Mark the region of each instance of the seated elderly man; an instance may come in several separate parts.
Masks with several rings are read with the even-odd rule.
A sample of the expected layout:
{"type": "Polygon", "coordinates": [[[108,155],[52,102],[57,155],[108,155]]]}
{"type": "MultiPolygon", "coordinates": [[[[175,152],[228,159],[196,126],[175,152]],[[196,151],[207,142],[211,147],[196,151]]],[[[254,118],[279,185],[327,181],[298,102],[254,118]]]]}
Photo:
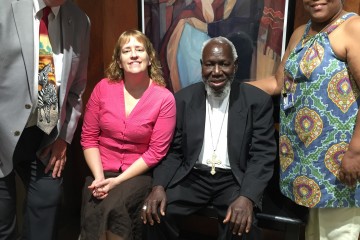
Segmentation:
{"type": "Polygon", "coordinates": [[[152,240],[174,240],[179,238],[179,229],[177,224],[180,217],[191,214],[209,205],[213,206],[219,217],[219,239],[239,239],[239,235],[246,235],[246,239],[261,239],[261,233],[254,220],[254,209],[261,206],[261,200],[263,192],[273,172],[273,165],[276,153],[273,124],[273,107],[271,97],[257,88],[234,80],[235,73],[237,69],[237,55],[234,45],[227,39],[223,37],[215,37],[204,43],[201,62],[203,82],[193,84],[176,93],[177,120],[174,138],[168,154],[154,170],[154,178],[152,191],[144,202],[142,213],[142,220],[147,224],[145,238],[152,240]]]}

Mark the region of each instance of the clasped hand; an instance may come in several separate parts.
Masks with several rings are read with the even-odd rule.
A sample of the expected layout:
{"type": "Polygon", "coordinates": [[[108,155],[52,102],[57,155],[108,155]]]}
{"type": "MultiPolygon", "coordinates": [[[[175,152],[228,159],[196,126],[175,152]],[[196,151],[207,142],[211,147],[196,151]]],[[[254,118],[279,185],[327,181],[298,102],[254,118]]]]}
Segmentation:
{"type": "Polygon", "coordinates": [[[106,179],[95,179],[89,187],[88,185],[88,188],[92,193],[93,196],[98,199],[103,199],[108,196],[110,190],[114,188],[118,183],[116,179],[117,178],[108,178],[106,179]]]}

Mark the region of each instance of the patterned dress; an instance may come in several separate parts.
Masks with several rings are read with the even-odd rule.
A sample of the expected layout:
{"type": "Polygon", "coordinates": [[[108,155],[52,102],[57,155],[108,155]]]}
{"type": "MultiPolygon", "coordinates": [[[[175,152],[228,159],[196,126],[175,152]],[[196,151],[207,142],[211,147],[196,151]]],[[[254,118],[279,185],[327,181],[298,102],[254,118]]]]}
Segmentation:
{"type": "Polygon", "coordinates": [[[350,72],[346,62],[339,59],[334,53],[329,41],[328,35],[355,13],[347,13],[323,31],[313,36],[308,35],[311,22],[307,24],[305,32],[300,42],[290,54],[285,66],[285,78],[280,111],[280,173],[281,177],[280,184],[282,193],[298,204],[308,207],[323,208],[352,207],[360,207],[360,183],[353,187],[348,187],[339,181],[338,174],[342,158],[347,149],[353,133],[359,105],[359,90],[350,72]]]}

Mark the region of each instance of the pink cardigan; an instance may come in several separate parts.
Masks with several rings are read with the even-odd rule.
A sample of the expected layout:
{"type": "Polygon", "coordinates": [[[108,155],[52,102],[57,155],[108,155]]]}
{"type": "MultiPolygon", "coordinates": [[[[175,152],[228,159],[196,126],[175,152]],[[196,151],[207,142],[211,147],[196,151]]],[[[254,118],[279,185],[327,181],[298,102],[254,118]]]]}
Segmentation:
{"type": "Polygon", "coordinates": [[[153,83],[145,92],[128,117],[125,116],[124,95],[124,86],[123,81],[117,82],[111,82],[107,79],[102,79],[95,87],[87,104],[81,136],[81,144],[84,150],[88,148],[99,148],[101,159],[104,171],[112,171],[117,172],[120,170],[124,171],[136,160],[141,156],[149,167],[155,166],[166,154],[173,136],[176,118],[176,109],[174,97],[170,91],[163,87],[158,86],[153,83]]]}

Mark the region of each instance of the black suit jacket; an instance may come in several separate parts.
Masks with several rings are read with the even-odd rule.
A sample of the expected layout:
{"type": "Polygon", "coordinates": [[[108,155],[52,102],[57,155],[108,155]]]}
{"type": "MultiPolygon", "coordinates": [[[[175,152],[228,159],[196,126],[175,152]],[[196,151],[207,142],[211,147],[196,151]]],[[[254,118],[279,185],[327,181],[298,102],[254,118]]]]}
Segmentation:
{"type": "MultiPolygon", "coordinates": [[[[231,169],[237,181],[241,188],[240,195],[251,199],[256,205],[260,207],[262,194],[273,172],[273,165],[276,154],[276,145],[274,137],[273,118],[273,106],[271,97],[264,92],[255,87],[248,84],[244,84],[234,81],[231,88],[230,97],[228,119],[228,152],[231,169]]],[[[175,94],[177,113],[177,118],[174,138],[168,153],[166,156],[154,170],[154,186],[159,185],[164,186],[165,188],[173,186],[179,182],[188,175],[198,159],[203,143],[205,123],[206,105],[206,94],[204,84],[200,82],[187,87],[181,90],[175,94]]]]}

